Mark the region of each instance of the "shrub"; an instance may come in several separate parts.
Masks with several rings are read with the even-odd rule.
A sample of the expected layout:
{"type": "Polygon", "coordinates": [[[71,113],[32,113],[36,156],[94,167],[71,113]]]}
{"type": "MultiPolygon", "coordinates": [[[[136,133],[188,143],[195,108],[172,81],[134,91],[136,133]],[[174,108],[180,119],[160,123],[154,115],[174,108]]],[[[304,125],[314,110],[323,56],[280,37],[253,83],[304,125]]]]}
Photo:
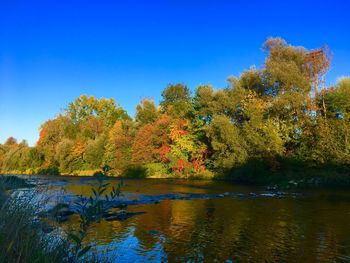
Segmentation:
{"type": "Polygon", "coordinates": [[[25,263],[38,262],[48,263],[69,262],[69,256],[67,252],[68,243],[63,239],[61,239],[56,236],[44,233],[42,229],[42,223],[38,220],[35,212],[39,208],[32,203],[33,196],[29,193],[24,195],[19,195],[3,198],[0,206],[0,262],[21,262],[25,263]]]}
{"type": "Polygon", "coordinates": [[[52,175],[57,176],[55,175],[60,175],[60,172],[58,167],[56,166],[51,166],[51,167],[39,169],[38,172],[38,174],[43,175],[52,175]]]}
{"type": "Polygon", "coordinates": [[[140,166],[130,166],[132,167],[128,167],[122,174],[122,177],[131,178],[145,178],[146,176],[146,169],[144,167],[140,166]]]}
{"type": "Polygon", "coordinates": [[[152,163],[144,165],[144,167],[146,170],[146,177],[155,178],[165,178],[168,176],[168,172],[167,169],[164,164],[160,163],[152,163]]]}

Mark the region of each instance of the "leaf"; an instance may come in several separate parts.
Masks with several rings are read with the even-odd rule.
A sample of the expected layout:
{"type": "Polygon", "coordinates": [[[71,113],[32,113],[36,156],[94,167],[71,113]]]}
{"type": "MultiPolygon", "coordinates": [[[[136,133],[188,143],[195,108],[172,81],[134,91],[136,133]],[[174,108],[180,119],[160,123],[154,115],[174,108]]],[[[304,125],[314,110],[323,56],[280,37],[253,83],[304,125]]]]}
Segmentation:
{"type": "Polygon", "coordinates": [[[80,244],[81,242],[80,236],[79,238],[77,235],[70,233],[68,236],[69,239],[73,240],[76,244],[80,244]]]}
{"type": "Polygon", "coordinates": [[[79,251],[78,256],[79,257],[83,256],[85,254],[90,250],[92,246],[90,245],[87,246],[83,248],[83,249],[79,251]]]}
{"type": "Polygon", "coordinates": [[[7,252],[9,252],[11,250],[15,240],[12,240],[10,244],[9,244],[7,248],[7,252]]]}
{"type": "Polygon", "coordinates": [[[103,188],[99,190],[99,195],[102,195],[106,190],[106,188],[103,188]]]}

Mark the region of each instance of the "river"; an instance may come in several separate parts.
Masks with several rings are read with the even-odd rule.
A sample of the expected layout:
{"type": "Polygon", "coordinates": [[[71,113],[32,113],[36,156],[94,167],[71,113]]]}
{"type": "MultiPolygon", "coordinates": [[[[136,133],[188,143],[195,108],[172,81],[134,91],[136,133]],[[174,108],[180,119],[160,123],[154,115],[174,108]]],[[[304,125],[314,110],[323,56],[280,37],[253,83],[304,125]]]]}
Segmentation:
{"type": "MultiPolygon", "coordinates": [[[[102,252],[106,255],[114,257],[115,262],[342,262],[350,261],[350,191],[343,189],[324,189],[282,192],[268,191],[262,187],[257,187],[237,185],[226,182],[146,179],[124,180],[123,195],[124,200],[147,200],[151,201],[128,206],[127,210],[131,212],[145,212],[122,221],[102,221],[90,227],[86,242],[92,244],[94,252],[102,252]],[[166,198],[170,194],[177,196],[189,196],[189,198],[166,198]],[[160,196],[160,202],[152,202],[160,196]]],[[[88,178],[76,177],[42,178],[33,179],[40,192],[49,195],[57,201],[71,195],[89,195],[91,186],[97,182],[88,178]]],[[[74,227],[78,220],[74,217],[62,224],[63,228],[74,227]]]]}

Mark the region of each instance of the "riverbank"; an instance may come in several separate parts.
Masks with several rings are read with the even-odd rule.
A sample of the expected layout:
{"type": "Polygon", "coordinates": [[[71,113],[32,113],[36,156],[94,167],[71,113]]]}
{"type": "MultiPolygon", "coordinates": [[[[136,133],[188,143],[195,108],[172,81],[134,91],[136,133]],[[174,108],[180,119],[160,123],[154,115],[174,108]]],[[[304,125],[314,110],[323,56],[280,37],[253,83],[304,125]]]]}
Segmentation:
{"type": "Polygon", "coordinates": [[[339,187],[350,187],[350,167],[342,165],[333,165],[329,164],[325,165],[311,166],[308,164],[297,162],[286,161],[280,162],[278,168],[271,169],[271,166],[264,162],[260,161],[254,161],[226,172],[219,175],[216,179],[220,179],[232,181],[238,183],[252,185],[262,185],[270,187],[280,188],[284,189],[295,188],[339,187]]]}
{"type": "MultiPolygon", "coordinates": [[[[199,177],[195,177],[185,178],[177,176],[142,177],[132,176],[108,176],[111,178],[136,179],[150,179],[157,180],[155,179],[163,180],[170,179],[175,180],[180,179],[190,180],[203,180],[226,181],[246,185],[251,185],[264,186],[269,189],[295,189],[299,188],[304,189],[310,188],[345,187],[350,187],[350,172],[346,170],[338,171],[334,170],[306,169],[301,171],[300,170],[272,171],[267,172],[265,171],[259,171],[256,173],[248,173],[245,171],[238,171],[218,174],[211,178],[199,177]]],[[[93,177],[93,174],[83,173],[78,174],[68,174],[56,175],[53,177],[68,177],[72,176],[83,177],[93,177]]],[[[39,174],[22,174],[20,175],[32,176],[44,176],[39,174]]],[[[7,174],[4,176],[10,176],[19,175],[15,173],[13,174],[7,174]]]]}
{"type": "Polygon", "coordinates": [[[283,189],[329,187],[350,187],[350,167],[343,165],[336,164],[312,165],[295,160],[282,159],[275,165],[263,160],[253,160],[233,169],[224,171],[212,171],[206,170],[195,175],[182,173],[171,173],[158,169],[140,166],[133,166],[117,176],[113,170],[104,172],[103,169],[83,170],[77,170],[70,173],[60,173],[58,169],[46,169],[35,172],[31,171],[22,172],[16,171],[5,173],[9,175],[17,175],[19,174],[41,176],[41,175],[62,176],[73,176],[92,177],[98,175],[108,174],[108,177],[126,178],[135,179],[170,179],[203,180],[219,180],[228,181],[240,184],[264,186],[270,188],[283,189]]]}
{"type": "MultiPolygon", "coordinates": [[[[59,227],[51,224],[47,220],[43,220],[40,215],[45,205],[40,200],[36,200],[38,196],[35,191],[20,191],[16,192],[16,190],[22,188],[27,189],[35,186],[25,179],[14,176],[0,176],[0,263],[14,262],[23,263],[30,263],[34,262],[47,263],[60,263],[65,262],[69,263],[90,262],[106,262],[106,259],[100,257],[98,258],[93,255],[85,256],[90,247],[75,243],[77,240],[73,232],[63,234],[59,227]]],[[[81,228],[77,230],[80,234],[86,229],[81,228]]]]}
{"type": "Polygon", "coordinates": [[[45,235],[42,229],[42,224],[38,220],[36,215],[38,207],[32,203],[33,195],[28,193],[21,195],[14,195],[9,192],[16,189],[25,187],[26,188],[33,186],[24,179],[13,176],[0,176],[0,262],[17,262],[21,263],[28,262],[36,262],[51,263],[66,262],[65,259],[68,259],[69,255],[67,251],[67,247],[68,243],[63,239],[59,239],[52,236],[45,235]]]}

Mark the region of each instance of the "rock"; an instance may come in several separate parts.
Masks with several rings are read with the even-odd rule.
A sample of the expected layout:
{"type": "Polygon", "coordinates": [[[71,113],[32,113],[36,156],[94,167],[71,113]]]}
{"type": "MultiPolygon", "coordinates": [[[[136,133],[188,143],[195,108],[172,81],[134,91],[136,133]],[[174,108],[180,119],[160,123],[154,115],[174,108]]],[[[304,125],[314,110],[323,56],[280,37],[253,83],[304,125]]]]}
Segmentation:
{"type": "Polygon", "coordinates": [[[116,208],[124,209],[127,208],[128,205],[125,203],[121,203],[117,205],[116,208]]]}
{"type": "Polygon", "coordinates": [[[109,221],[124,220],[126,219],[127,215],[127,211],[123,210],[120,210],[114,213],[108,213],[104,215],[105,220],[109,221]]]}
{"type": "Polygon", "coordinates": [[[113,213],[104,214],[103,216],[106,221],[123,221],[133,216],[143,214],[146,212],[128,212],[125,210],[120,210],[113,213]]]}
{"type": "Polygon", "coordinates": [[[277,190],[277,186],[275,185],[273,186],[269,186],[266,188],[268,191],[272,191],[277,190]]]}
{"type": "Polygon", "coordinates": [[[70,209],[68,204],[60,203],[59,203],[52,208],[46,211],[41,211],[38,215],[39,217],[44,218],[50,218],[53,220],[55,220],[60,223],[63,222],[67,221],[71,215],[75,214],[75,212],[71,210],[70,209]]]}
{"type": "Polygon", "coordinates": [[[274,197],[277,195],[273,193],[262,193],[261,196],[268,197],[274,197]]]}
{"type": "Polygon", "coordinates": [[[297,181],[291,180],[287,182],[290,184],[297,185],[299,184],[296,182],[297,181]]]}

